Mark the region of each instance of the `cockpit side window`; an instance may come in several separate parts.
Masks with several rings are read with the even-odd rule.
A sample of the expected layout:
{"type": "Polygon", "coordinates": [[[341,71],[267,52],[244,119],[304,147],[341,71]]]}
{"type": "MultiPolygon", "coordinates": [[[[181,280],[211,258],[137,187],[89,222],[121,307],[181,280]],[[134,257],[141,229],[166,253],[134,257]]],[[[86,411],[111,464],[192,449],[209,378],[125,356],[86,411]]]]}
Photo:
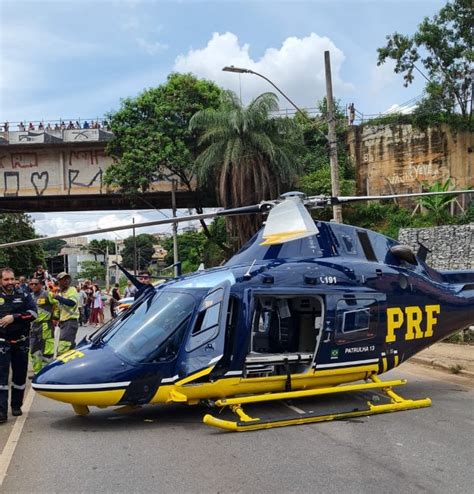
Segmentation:
{"type": "Polygon", "coordinates": [[[186,351],[190,352],[214,339],[219,334],[219,324],[221,313],[222,302],[224,295],[224,290],[221,288],[206,296],[200,306],[194,327],[191,333],[191,336],[186,346],[186,351]]]}

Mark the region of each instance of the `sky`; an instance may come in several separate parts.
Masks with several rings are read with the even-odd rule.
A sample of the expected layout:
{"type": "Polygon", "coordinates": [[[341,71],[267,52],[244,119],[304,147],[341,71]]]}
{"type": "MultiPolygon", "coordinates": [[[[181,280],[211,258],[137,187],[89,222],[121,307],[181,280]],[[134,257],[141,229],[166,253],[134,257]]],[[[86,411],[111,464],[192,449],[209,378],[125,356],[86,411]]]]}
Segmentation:
{"type": "MultiPolygon", "coordinates": [[[[334,95],[345,105],[354,101],[356,109],[365,115],[380,113],[408,101],[422,93],[423,81],[418,78],[410,87],[404,89],[402,76],[395,74],[390,63],[377,67],[377,47],[384,46],[385,36],[394,32],[412,35],[423,18],[435,14],[444,4],[445,0],[222,0],[218,1],[190,0],[0,0],[0,122],[69,119],[95,119],[120,108],[121,98],[136,96],[145,89],[163,83],[170,72],[191,72],[236,92],[245,103],[258,94],[272,89],[265,81],[253,75],[222,72],[222,66],[231,65],[249,68],[268,77],[301,107],[311,108],[325,95],[324,50],[330,50],[334,95]]],[[[38,230],[46,235],[71,226],[72,215],[63,215],[59,226],[48,220],[49,215],[36,215],[38,230]]],[[[131,214],[108,212],[106,221],[130,221],[131,214]]],[[[101,216],[91,212],[89,227],[102,221],[101,216]]],[[[148,219],[163,217],[157,212],[145,214],[148,219]]],[[[280,108],[285,109],[290,105],[280,99],[280,108]]]]}

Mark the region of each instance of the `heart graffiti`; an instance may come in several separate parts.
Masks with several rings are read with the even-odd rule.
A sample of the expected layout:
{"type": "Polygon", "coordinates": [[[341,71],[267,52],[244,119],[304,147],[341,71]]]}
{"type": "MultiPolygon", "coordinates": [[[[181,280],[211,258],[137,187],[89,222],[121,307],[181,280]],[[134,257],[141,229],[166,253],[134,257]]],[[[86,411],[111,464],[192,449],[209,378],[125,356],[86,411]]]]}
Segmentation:
{"type": "Polygon", "coordinates": [[[49,181],[49,173],[46,171],[40,173],[36,172],[32,173],[31,178],[31,182],[35,189],[37,195],[39,196],[43,195],[44,191],[47,189],[49,181]]]}

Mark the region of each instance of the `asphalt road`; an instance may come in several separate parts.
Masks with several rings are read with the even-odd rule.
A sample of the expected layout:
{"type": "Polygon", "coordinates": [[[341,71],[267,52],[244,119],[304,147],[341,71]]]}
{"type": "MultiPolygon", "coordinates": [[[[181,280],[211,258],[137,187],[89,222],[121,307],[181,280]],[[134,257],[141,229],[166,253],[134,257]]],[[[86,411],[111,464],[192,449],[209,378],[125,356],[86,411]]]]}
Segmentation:
{"type": "MultiPolygon", "coordinates": [[[[201,421],[206,409],[202,407],[167,406],[147,407],[128,415],[117,415],[111,409],[95,410],[87,417],[74,416],[70,407],[35,395],[0,491],[4,493],[120,493],[124,492],[185,493],[286,493],[290,492],[335,493],[393,493],[397,492],[471,493],[474,480],[472,461],[474,454],[474,384],[468,379],[406,363],[396,371],[387,374],[386,378],[407,377],[410,383],[400,393],[413,398],[431,397],[434,403],[430,408],[341,421],[243,433],[224,432],[204,426],[201,421]]],[[[278,402],[255,410],[273,415],[292,413],[287,404],[278,402]]],[[[328,406],[325,401],[313,399],[292,404],[306,410],[319,410],[328,406]]],[[[0,444],[11,448],[11,441],[6,441],[16,421],[12,418],[6,425],[0,426],[0,444]]],[[[335,398],[339,407],[346,410],[352,407],[354,396],[335,398]]]]}

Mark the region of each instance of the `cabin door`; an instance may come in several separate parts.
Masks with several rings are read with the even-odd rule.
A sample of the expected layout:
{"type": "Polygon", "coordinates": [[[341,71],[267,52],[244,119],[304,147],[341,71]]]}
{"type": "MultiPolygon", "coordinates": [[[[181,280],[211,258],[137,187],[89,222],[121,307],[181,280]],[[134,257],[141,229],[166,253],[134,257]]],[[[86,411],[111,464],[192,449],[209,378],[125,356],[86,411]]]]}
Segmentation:
{"type": "Polygon", "coordinates": [[[194,321],[193,327],[188,336],[185,348],[186,355],[183,359],[180,375],[188,375],[203,369],[216,365],[223,356],[224,352],[224,348],[230,289],[231,285],[230,281],[225,281],[209,290],[208,294],[203,298],[194,321]]]}

